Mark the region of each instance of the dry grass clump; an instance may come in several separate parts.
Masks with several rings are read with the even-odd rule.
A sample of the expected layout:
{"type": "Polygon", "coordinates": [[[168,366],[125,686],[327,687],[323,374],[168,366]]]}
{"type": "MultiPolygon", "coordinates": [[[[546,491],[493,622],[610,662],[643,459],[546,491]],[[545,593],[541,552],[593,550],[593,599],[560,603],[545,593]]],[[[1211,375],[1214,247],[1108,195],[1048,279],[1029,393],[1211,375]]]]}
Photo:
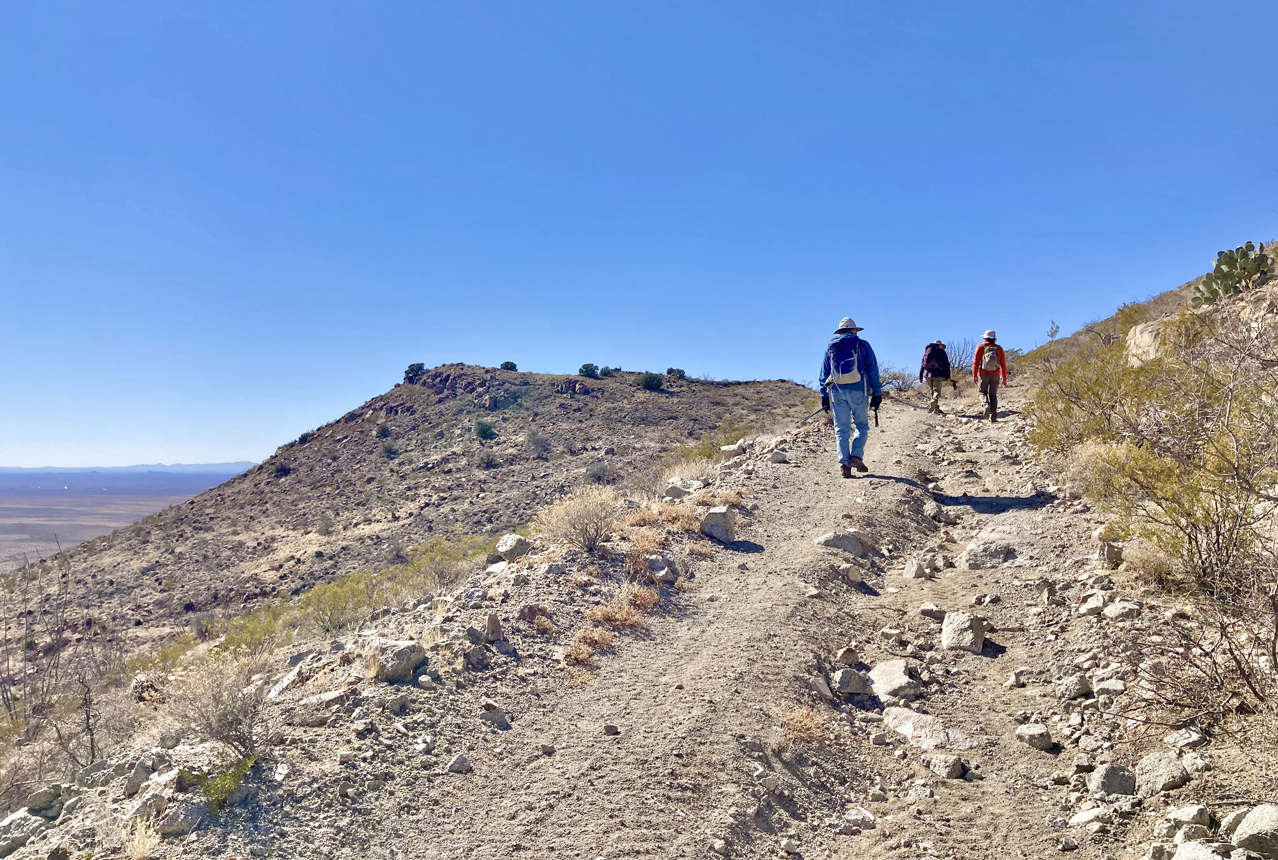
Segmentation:
{"type": "Polygon", "coordinates": [[[713,548],[707,544],[697,543],[692,543],[687,548],[688,554],[702,558],[713,558],[714,554],[713,548]]]}
{"type": "Polygon", "coordinates": [[[787,742],[792,743],[801,740],[812,742],[822,741],[826,736],[827,726],[823,717],[810,707],[803,706],[793,708],[782,715],[780,719],[780,727],[787,742]]]}
{"type": "Polygon", "coordinates": [[[588,627],[582,629],[574,638],[574,643],[583,645],[593,651],[604,650],[613,646],[615,640],[615,636],[612,631],[601,627],[588,627]]]}
{"type": "Polygon", "coordinates": [[[589,565],[584,569],[583,574],[594,579],[600,579],[603,575],[600,568],[596,565],[589,565]]]}
{"type": "Polygon", "coordinates": [[[661,520],[675,530],[691,533],[699,532],[700,522],[694,506],[674,503],[662,503],[657,506],[657,513],[661,520]]]}
{"type": "Polygon", "coordinates": [[[590,648],[583,644],[574,641],[564,648],[563,659],[565,663],[573,665],[587,665],[593,662],[594,653],[590,648]]]}
{"type": "Polygon", "coordinates": [[[558,628],[548,616],[542,615],[537,615],[532,622],[532,629],[539,634],[551,637],[556,636],[559,632],[558,628]]]}
{"type": "Polygon", "coordinates": [[[254,755],[265,746],[275,729],[277,716],[267,704],[266,661],[261,655],[239,660],[229,657],[214,657],[195,667],[187,674],[169,702],[169,713],[177,723],[204,738],[222,743],[242,758],[254,755]]]}
{"type": "Polygon", "coordinates": [[[150,819],[140,819],[133,822],[132,827],[125,825],[122,829],[122,841],[125,855],[131,860],[148,860],[160,843],[161,839],[156,822],[150,819]]]}
{"type": "Polygon", "coordinates": [[[691,580],[683,576],[679,576],[673,586],[674,590],[679,593],[686,593],[692,591],[695,587],[691,580]]]}
{"type": "Polygon", "coordinates": [[[652,510],[646,507],[637,509],[621,520],[621,525],[628,528],[640,528],[652,525],[659,522],[659,516],[652,510]]]}
{"type": "Polygon", "coordinates": [[[744,503],[743,492],[739,489],[732,489],[719,494],[716,501],[718,505],[726,505],[734,507],[741,507],[744,503]]]}
{"type": "Polygon", "coordinates": [[[661,531],[655,528],[646,527],[631,532],[628,536],[631,543],[631,552],[646,555],[660,552],[666,543],[666,535],[661,531]]]}
{"type": "Polygon", "coordinates": [[[716,496],[707,489],[700,489],[685,500],[692,504],[699,506],[714,506],[716,503],[716,496]]]}
{"type": "Polygon", "coordinates": [[[616,525],[618,516],[616,492],[609,487],[591,486],[577,491],[542,511],[533,522],[532,528],[533,534],[550,543],[566,544],[593,554],[597,552],[601,545],[609,536],[616,525]]]}
{"type": "Polygon", "coordinates": [[[638,587],[629,591],[625,596],[626,601],[637,610],[647,612],[661,604],[661,594],[655,589],[647,587],[638,587]]]}
{"type": "Polygon", "coordinates": [[[610,603],[602,604],[587,611],[586,616],[590,621],[609,625],[614,628],[627,629],[643,626],[643,614],[628,602],[617,601],[610,603]]]}
{"type": "Polygon", "coordinates": [[[1161,550],[1146,541],[1131,541],[1123,547],[1123,560],[1127,569],[1133,572],[1141,582],[1168,590],[1179,590],[1184,585],[1180,581],[1181,577],[1174,560],[1161,550]]]}

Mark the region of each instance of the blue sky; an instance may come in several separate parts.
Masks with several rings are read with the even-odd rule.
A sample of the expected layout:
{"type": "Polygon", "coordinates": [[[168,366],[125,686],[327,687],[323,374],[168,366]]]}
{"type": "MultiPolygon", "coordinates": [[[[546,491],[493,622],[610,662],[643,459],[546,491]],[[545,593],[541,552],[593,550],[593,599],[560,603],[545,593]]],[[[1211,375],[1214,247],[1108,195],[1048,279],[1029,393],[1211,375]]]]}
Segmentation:
{"type": "Polygon", "coordinates": [[[924,342],[998,329],[1004,345],[1033,347],[1055,319],[1065,331],[1201,274],[1218,248],[1278,236],[1278,132],[1271,101],[1277,15],[1262,3],[1106,2],[1007,3],[679,2],[121,3],[6,3],[0,34],[0,466],[252,460],[392,386],[410,362],[517,363],[523,369],[567,374],[585,362],[730,378],[815,378],[824,344],[839,317],[854,315],[885,364],[915,368],[924,342]]]}

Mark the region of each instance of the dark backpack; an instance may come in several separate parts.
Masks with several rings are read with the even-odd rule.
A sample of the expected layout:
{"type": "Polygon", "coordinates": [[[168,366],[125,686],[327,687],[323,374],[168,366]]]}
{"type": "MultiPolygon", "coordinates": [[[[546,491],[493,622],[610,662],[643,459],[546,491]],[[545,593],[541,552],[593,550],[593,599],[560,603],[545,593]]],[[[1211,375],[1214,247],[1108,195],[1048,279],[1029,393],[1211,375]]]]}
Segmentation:
{"type": "Polygon", "coordinates": [[[945,369],[944,352],[934,344],[929,344],[926,346],[922,365],[924,370],[934,374],[939,374],[945,369]]]}

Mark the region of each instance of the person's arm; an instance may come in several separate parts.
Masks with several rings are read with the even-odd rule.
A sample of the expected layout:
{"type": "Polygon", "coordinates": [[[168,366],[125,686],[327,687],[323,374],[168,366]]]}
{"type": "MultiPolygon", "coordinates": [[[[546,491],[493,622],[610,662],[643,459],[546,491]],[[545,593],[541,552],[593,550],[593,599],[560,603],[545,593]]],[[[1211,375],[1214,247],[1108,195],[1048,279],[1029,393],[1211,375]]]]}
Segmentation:
{"type": "Polygon", "coordinates": [[[1001,371],[1002,383],[1005,387],[1007,384],[1007,369],[1004,350],[1000,345],[998,348],[998,355],[1001,371]]]}
{"type": "Polygon", "coordinates": [[[942,368],[944,375],[944,379],[948,380],[951,376],[951,366],[946,352],[942,351],[941,360],[942,368]]]}
{"type": "Polygon", "coordinates": [[[921,362],[920,370],[918,376],[918,380],[920,383],[923,381],[924,377],[926,362],[926,351],[921,362]]]}
{"type": "Polygon", "coordinates": [[[974,383],[979,383],[979,369],[983,358],[984,346],[984,342],[977,347],[974,357],[972,367],[972,377],[974,383]]]}
{"type": "Polygon", "coordinates": [[[871,396],[882,397],[882,390],[877,359],[873,350],[867,342],[862,341],[864,353],[866,372],[867,370],[871,396]]]}
{"type": "Polygon", "coordinates": [[[830,351],[828,347],[823,357],[822,367],[818,378],[820,393],[823,398],[827,397],[826,380],[829,376],[830,358],[830,351]]]}

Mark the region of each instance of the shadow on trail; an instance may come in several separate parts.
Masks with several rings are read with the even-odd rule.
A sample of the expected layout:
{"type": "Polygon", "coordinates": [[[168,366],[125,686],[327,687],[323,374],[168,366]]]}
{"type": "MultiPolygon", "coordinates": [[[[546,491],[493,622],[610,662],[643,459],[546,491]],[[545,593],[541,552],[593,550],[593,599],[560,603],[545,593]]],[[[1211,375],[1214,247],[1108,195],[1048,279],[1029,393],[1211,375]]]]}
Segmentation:
{"type": "Polygon", "coordinates": [[[764,547],[760,544],[747,540],[739,540],[731,543],[721,544],[724,548],[735,552],[748,553],[760,553],[764,551],[764,547]]]}
{"type": "Polygon", "coordinates": [[[933,499],[942,506],[969,506],[978,514],[1000,514],[1015,510],[1040,510],[1056,501],[1054,496],[1043,494],[1027,497],[1001,496],[972,496],[966,493],[956,496],[937,493],[933,495],[933,499]]]}
{"type": "Polygon", "coordinates": [[[987,638],[984,641],[981,654],[980,656],[993,659],[996,659],[1004,655],[1008,651],[1007,647],[999,644],[987,638]]]}

